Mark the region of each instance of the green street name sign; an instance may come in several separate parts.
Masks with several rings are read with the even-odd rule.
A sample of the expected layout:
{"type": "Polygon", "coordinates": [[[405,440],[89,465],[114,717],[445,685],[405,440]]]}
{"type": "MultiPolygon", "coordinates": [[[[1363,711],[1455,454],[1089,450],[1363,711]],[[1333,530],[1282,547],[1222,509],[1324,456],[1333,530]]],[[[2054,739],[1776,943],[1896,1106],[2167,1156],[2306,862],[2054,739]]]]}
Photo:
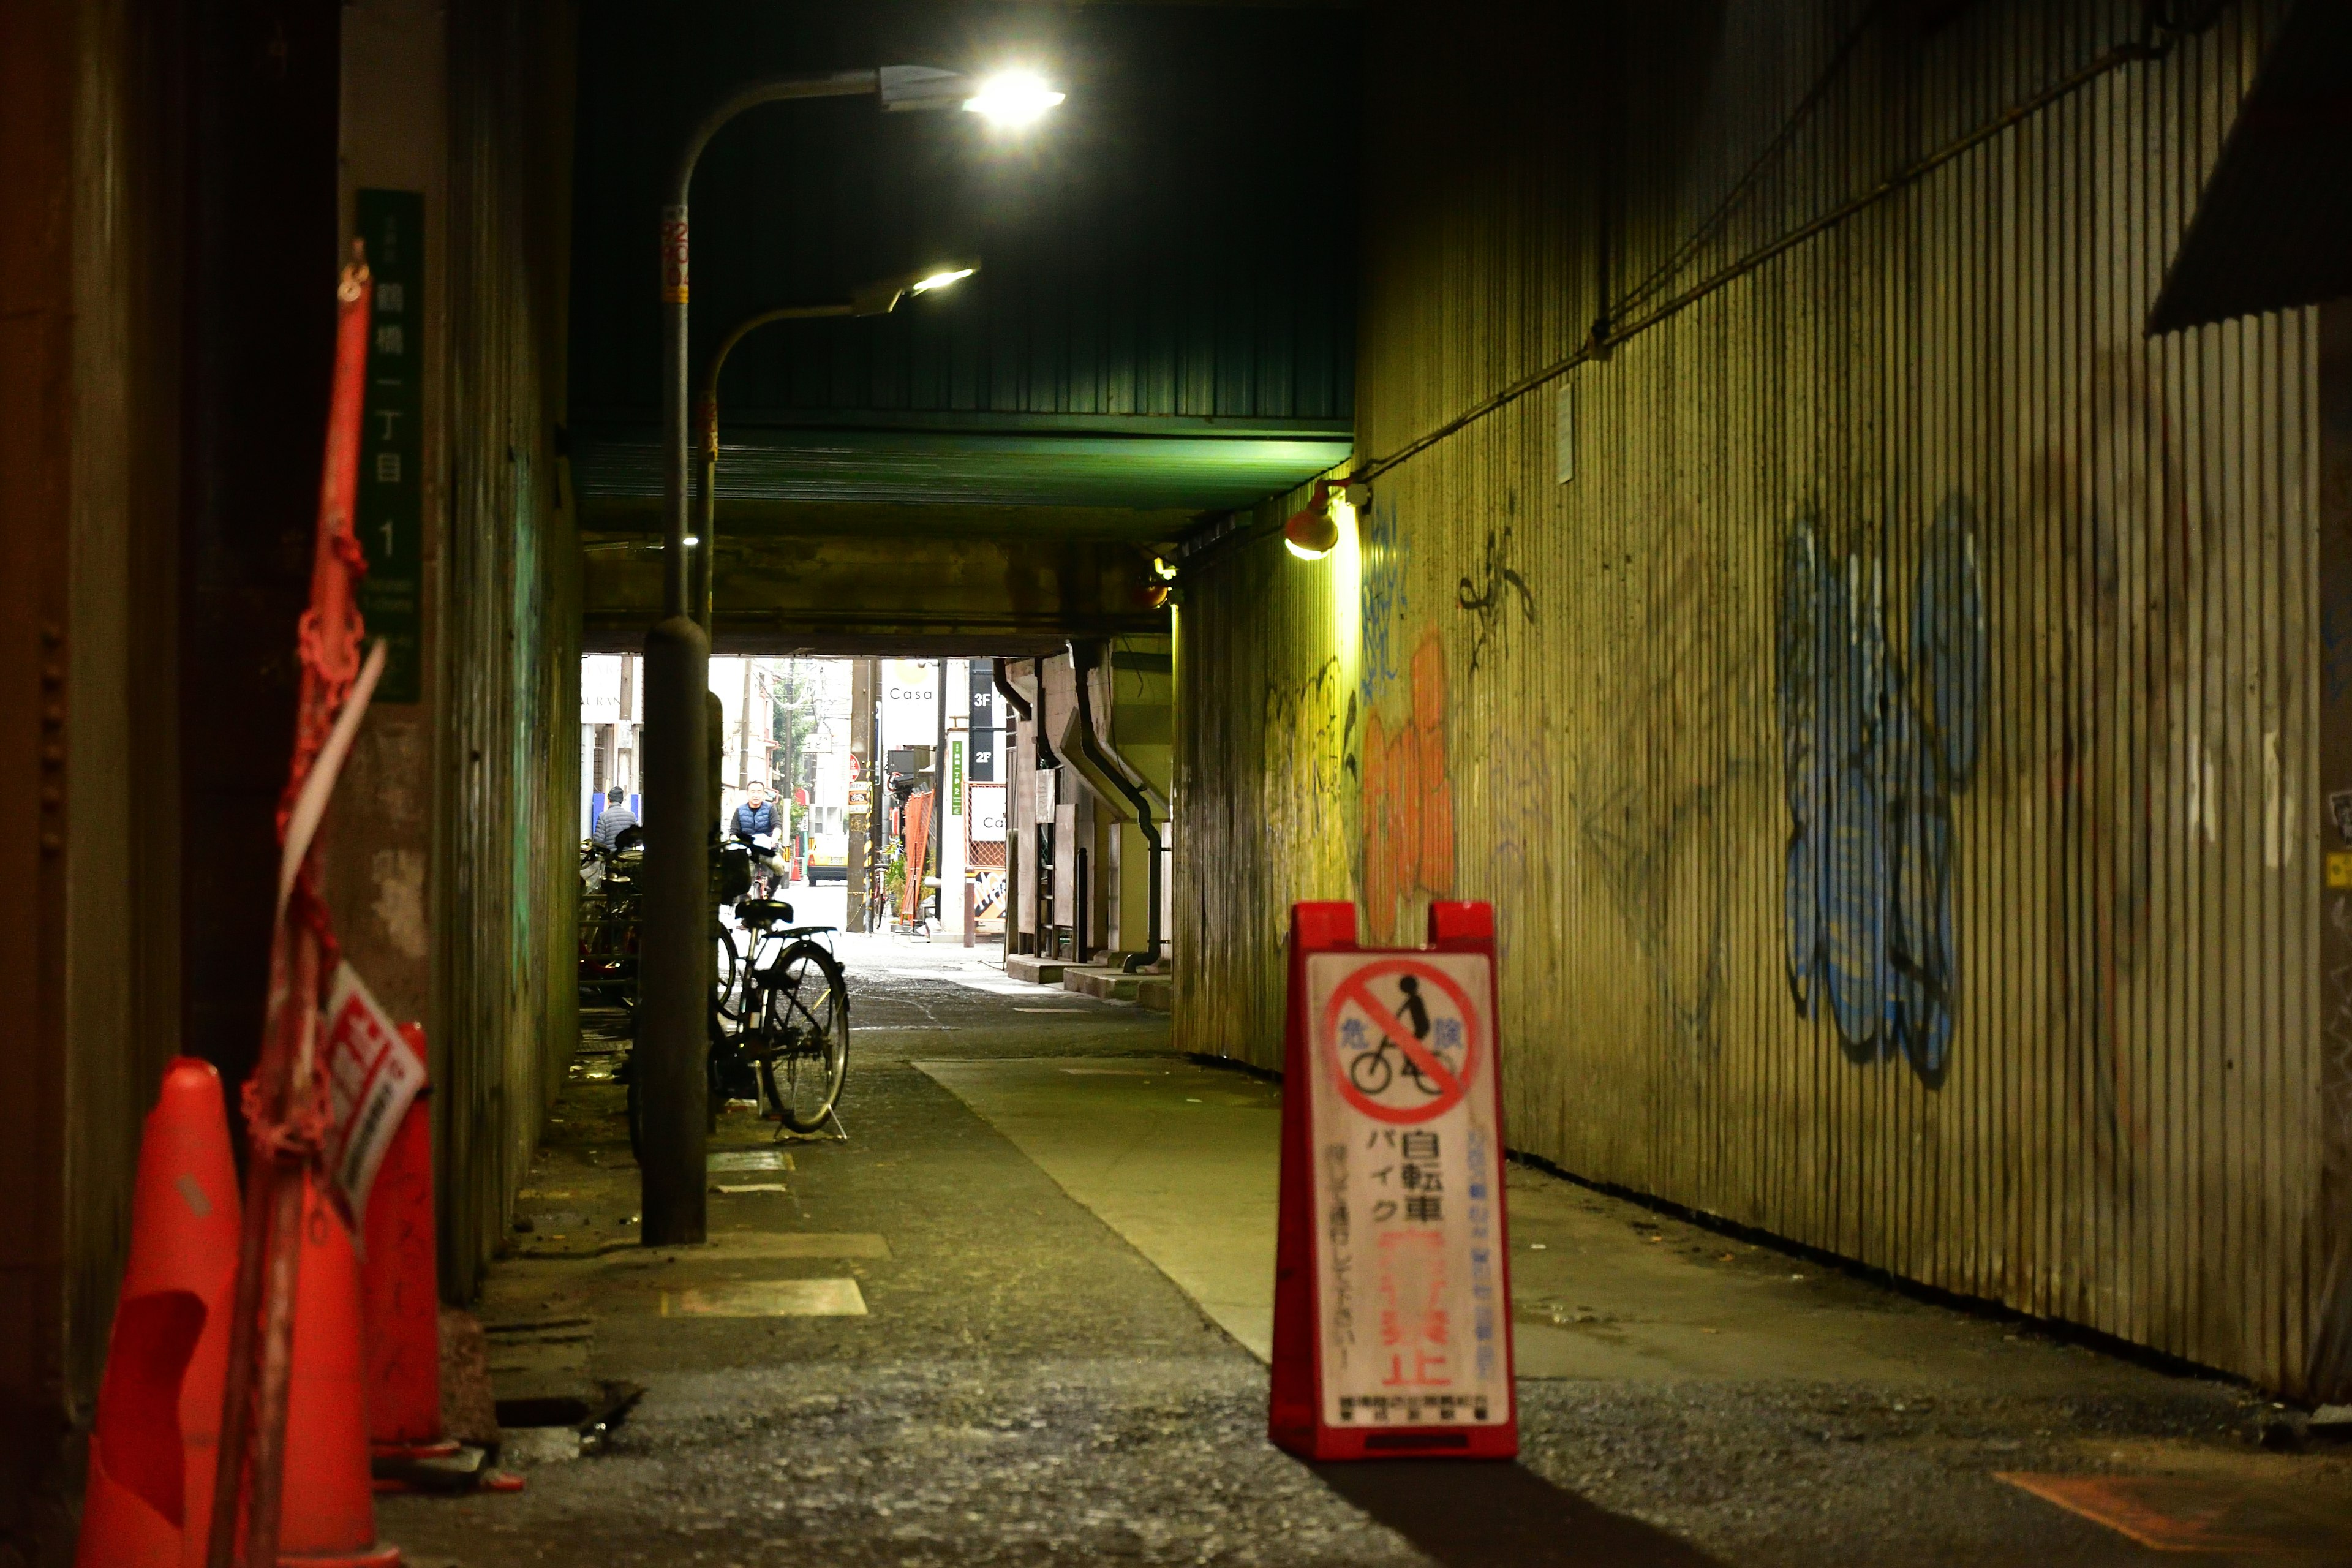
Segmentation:
{"type": "Polygon", "coordinates": [[[422,699],[423,503],[423,364],[426,318],[424,307],[424,200],[420,192],[362,190],[357,193],[357,223],[374,287],[355,525],[369,567],[359,595],[367,638],[387,641],[386,667],[373,700],[376,703],[415,703],[422,699]]]}

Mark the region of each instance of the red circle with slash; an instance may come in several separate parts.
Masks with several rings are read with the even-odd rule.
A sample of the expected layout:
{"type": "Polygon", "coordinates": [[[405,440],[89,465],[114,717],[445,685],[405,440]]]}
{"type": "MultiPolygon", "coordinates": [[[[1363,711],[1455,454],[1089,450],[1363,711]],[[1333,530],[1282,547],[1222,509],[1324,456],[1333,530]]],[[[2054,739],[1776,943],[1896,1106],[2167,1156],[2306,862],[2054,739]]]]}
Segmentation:
{"type": "Polygon", "coordinates": [[[1348,1101],[1368,1116],[1391,1124],[1411,1124],[1433,1119],[1460,1103],[1477,1066],[1478,1015],[1468,993],[1444,971],[1413,958],[1396,958],[1357,970],[1336,988],[1323,1016],[1322,1030],[1337,1088],[1348,1101]],[[1411,1063],[1441,1087],[1424,1105],[1398,1107],[1384,1104],[1358,1089],[1340,1058],[1338,1039],[1340,1011],[1353,1001],[1411,1063]],[[1458,1008],[1465,1032],[1462,1071],[1456,1075],[1370,991],[1369,981],[1390,975],[1409,975],[1433,984],[1458,1008]]]}

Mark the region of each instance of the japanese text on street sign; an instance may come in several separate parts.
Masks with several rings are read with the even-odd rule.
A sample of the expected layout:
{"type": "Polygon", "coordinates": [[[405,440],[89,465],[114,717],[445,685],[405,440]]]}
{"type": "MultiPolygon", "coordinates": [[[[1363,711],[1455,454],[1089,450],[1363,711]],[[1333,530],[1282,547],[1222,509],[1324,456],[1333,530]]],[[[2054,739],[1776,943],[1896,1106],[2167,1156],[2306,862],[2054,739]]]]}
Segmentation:
{"type": "Polygon", "coordinates": [[[425,1068],[381,1009],[349,963],[338,966],[322,1020],[320,1039],[331,1099],[331,1117],[325,1153],[330,1180],[355,1225],[363,1217],[367,1198],[382,1160],[415,1098],[425,1084],[425,1068]]]}
{"type": "Polygon", "coordinates": [[[1318,952],[1307,956],[1308,1017],[1318,1083],[1313,1096],[1314,1202],[1324,1421],[1334,1426],[1502,1425],[1511,1418],[1501,1248],[1501,1146],[1493,1065],[1490,959],[1484,954],[1318,952]]]}
{"type": "Polygon", "coordinates": [[[425,307],[424,197],[417,192],[364,189],[356,193],[357,222],[374,281],[354,529],[369,567],[358,592],[368,638],[387,643],[387,665],[373,700],[377,704],[418,702],[422,698],[422,614],[425,577],[423,518],[424,454],[423,355],[428,319],[425,307]]]}

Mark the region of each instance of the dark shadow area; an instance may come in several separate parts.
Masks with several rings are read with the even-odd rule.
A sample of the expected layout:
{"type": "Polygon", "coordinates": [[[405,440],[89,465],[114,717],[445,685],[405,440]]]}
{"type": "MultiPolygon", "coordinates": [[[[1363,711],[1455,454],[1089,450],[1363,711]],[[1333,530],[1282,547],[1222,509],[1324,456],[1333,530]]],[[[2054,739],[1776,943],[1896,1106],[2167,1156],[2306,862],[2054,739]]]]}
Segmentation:
{"type": "Polygon", "coordinates": [[[1385,1460],[1308,1465],[1333,1491],[1446,1568],[1707,1568],[1719,1561],[1664,1530],[1604,1510],[1516,1463],[1385,1460]]]}

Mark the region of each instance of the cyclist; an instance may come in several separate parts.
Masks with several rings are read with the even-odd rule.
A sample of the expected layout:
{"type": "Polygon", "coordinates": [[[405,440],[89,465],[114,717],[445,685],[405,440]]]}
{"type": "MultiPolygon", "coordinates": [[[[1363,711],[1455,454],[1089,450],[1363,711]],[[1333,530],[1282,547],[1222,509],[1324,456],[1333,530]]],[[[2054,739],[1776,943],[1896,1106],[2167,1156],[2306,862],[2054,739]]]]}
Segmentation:
{"type": "Polygon", "coordinates": [[[757,870],[755,893],[761,898],[767,898],[784,873],[784,865],[776,851],[780,835],[780,812],[775,805],[765,800],[763,783],[755,779],[747,784],[747,799],[736,808],[731,824],[732,837],[751,847],[757,870]]]}

